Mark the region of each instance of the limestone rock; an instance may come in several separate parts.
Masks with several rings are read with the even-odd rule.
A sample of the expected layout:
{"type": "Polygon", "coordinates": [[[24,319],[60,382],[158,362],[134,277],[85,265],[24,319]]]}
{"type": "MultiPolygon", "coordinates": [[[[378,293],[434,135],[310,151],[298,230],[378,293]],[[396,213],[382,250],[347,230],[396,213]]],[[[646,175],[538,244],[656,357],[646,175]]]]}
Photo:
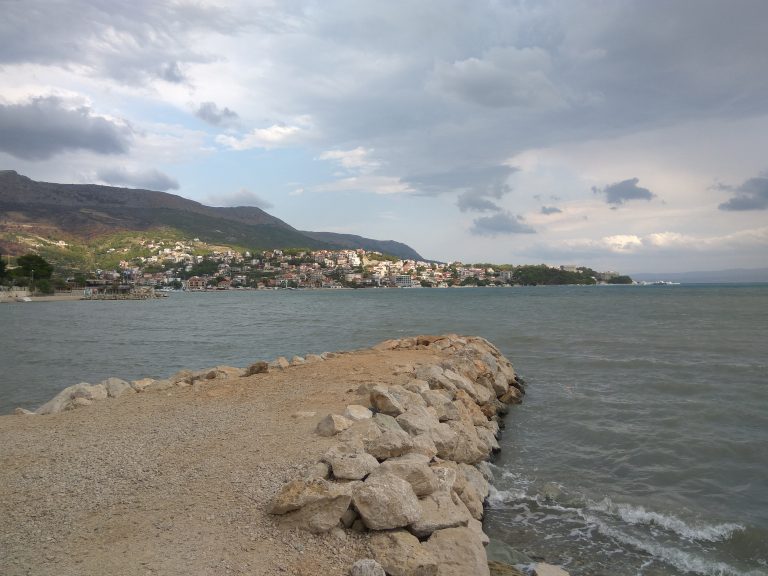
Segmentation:
{"type": "Polygon", "coordinates": [[[359,520],[359,514],[351,507],[341,516],[341,521],[344,527],[349,529],[353,526],[355,522],[359,520]]]}
{"type": "Polygon", "coordinates": [[[439,421],[443,422],[449,420],[458,420],[460,417],[459,411],[452,401],[452,398],[442,390],[428,390],[421,393],[428,406],[433,408],[439,421]]]}
{"type": "Polygon", "coordinates": [[[270,510],[271,514],[284,515],[283,524],[294,527],[308,530],[314,533],[326,532],[339,525],[341,518],[348,508],[351,501],[351,489],[349,485],[331,483],[321,479],[297,479],[285,485],[274,499],[270,510]]]}
{"type": "Polygon", "coordinates": [[[342,443],[361,442],[363,445],[367,442],[374,440],[382,435],[382,431],[376,423],[374,418],[366,420],[361,420],[353,423],[351,427],[339,434],[338,438],[342,443]]]}
{"type": "Polygon", "coordinates": [[[456,527],[434,532],[424,546],[431,552],[433,556],[440,559],[438,575],[443,576],[490,576],[485,550],[477,534],[471,529],[467,527],[456,527]]]}
{"type": "Polygon", "coordinates": [[[143,390],[146,392],[159,392],[167,390],[174,387],[176,385],[169,379],[162,379],[160,380],[154,380],[143,390]]]}
{"type": "Polygon", "coordinates": [[[364,406],[358,405],[348,405],[343,416],[352,421],[357,421],[364,420],[372,418],[373,414],[369,409],[364,406]]]}
{"type": "Polygon", "coordinates": [[[27,409],[25,409],[21,407],[17,407],[16,409],[15,407],[13,414],[18,415],[36,415],[36,413],[27,409]]]}
{"type": "Polygon", "coordinates": [[[515,386],[510,386],[507,392],[500,397],[499,398],[500,401],[506,404],[518,404],[522,402],[522,395],[520,391],[515,386]]]}
{"type": "Polygon", "coordinates": [[[415,379],[404,385],[405,389],[413,393],[422,394],[426,391],[430,390],[428,382],[424,380],[419,379],[415,379]]]}
{"type": "Polygon", "coordinates": [[[439,483],[437,477],[429,466],[427,458],[418,454],[411,453],[401,457],[391,458],[384,461],[373,473],[373,475],[386,474],[393,474],[407,481],[411,486],[416,496],[424,496],[433,493],[438,487],[439,483]]]}
{"type": "Polygon", "coordinates": [[[289,361],[284,357],[280,355],[275,361],[277,367],[283,369],[287,369],[290,365],[289,361]]]}
{"type": "Polygon", "coordinates": [[[117,378],[109,378],[99,383],[104,386],[107,392],[107,396],[111,398],[117,398],[126,393],[134,393],[136,392],[127,381],[117,378]]]}
{"type": "Polygon", "coordinates": [[[492,384],[494,392],[497,397],[501,396],[507,392],[509,388],[509,382],[507,378],[502,371],[498,371],[495,376],[492,384]]]}
{"type": "MultiPolygon", "coordinates": [[[[431,467],[438,480],[438,485],[437,490],[450,492],[454,490],[458,473],[456,467],[450,467],[439,464],[436,464],[431,467]]],[[[455,490],[458,492],[461,490],[455,490]]]]}
{"type": "Polygon", "coordinates": [[[399,424],[394,417],[382,413],[374,414],[373,421],[379,429],[383,432],[390,431],[401,432],[403,431],[399,424]]]}
{"type": "Polygon", "coordinates": [[[325,359],[319,355],[315,354],[307,354],[304,359],[305,363],[309,364],[323,361],[325,359]]]}
{"type": "Polygon", "coordinates": [[[291,367],[292,366],[296,366],[304,364],[305,362],[304,358],[300,356],[293,356],[290,362],[291,367]]]}
{"type": "Polygon", "coordinates": [[[492,560],[488,562],[489,572],[490,570],[490,576],[526,576],[525,573],[513,566],[496,561],[492,560]]]}
{"type": "Polygon", "coordinates": [[[414,406],[409,408],[397,417],[396,419],[401,428],[413,436],[429,433],[432,428],[436,426],[439,422],[435,414],[427,408],[419,406],[414,406]]]}
{"type": "Polygon", "coordinates": [[[460,389],[457,393],[454,403],[459,411],[462,419],[470,422],[476,426],[483,426],[487,424],[488,419],[474,400],[464,391],[460,389]]]}
{"type": "Polygon", "coordinates": [[[545,563],[538,563],[534,565],[534,572],[535,576],[569,576],[569,573],[560,567],[545,563]]]}
{"type": "Polygon", "coordinates": [[[323,456],[323,461],[327,462],[331,467],[334,476],[339,479],[356,480],[362,479],[379,467],[379,462],[371,455],[363,451],[344,445],[340,445],[332,448],[323,456]]]}
{"type": "Polygon", "coordinates": [[[434,443],[437,450],[437,456],[444,459],[450,459],[454,453],[458,439],[457,433],[447,424],[440,423],[429,431],[428,435],[434,443]]]}
{"type": "Polygon", "coordinates": [[[438,576],[438,566],[436,558],[411,534],[402,530],[389,532],[377,533],[370,538],[370,548],[374,557],[383,567],[389,576],[438,576]]]}
{"type": "MultiPolygon", "coordinates": [[[[483,530],[482,526],[482,522],[471,517],[467,526],[475,532],[478,536],[480,540],[484,547],[487,547],[490,541],[489,537],[483,530]]],[[[461,503],[463,508],[469,516],[469,513],[465,506],[461,503]]]]}
{"type": "Polygon", "coordinates": [[[413,444],[409,435],[403,431],[387,430],[378,437],[374,439],[364,442],[365,450],[374,457],[380,460],[400,456],[408,452],[412,449],[413,444]]]}
{"type": "Polygon", "coordinates": [[[480,439],[486,443],[494,453],[500,451],[500,446],[495,436],[492,431],[488,428],[479,426],[475,426],[476,432],[480,439]]]}
{"type": "Polygon", "coordinates": [[[456,443],[452,451],[448,451],[446,458],[457,462],[468,463],[475,463],[487,458],[490,452],[490,447],[481,440],[476,431],[475,426],[463,421],[452,421],[447,424],[456,435],[456,443]]]}
{"type": "Polygon", "coordinates": [[[137,392],[142,392],[156,380],[149,378],[142,378],[144,379],[135,380],[130,382],[131,387],[137,392]]]}
{"type": "Polygon", "coordinates": [[[429,434],[420,434],[422,435],[413,436],[411,439],[412,444],[411,453],[415,453],[423,455],[429,460],[430,460],[437,455],[437,447],[429,434]]]}
{"type": "Polygon", "coordinates": [[[386,576],[384,569],[379,563],[372,559],[363,559],[355,562],[350,571],[350,576],[386,576]]]}
{"type": "Polygon", "coordinates": [[[416,496],[410,484],[404,480],[392,474],[381,474],[369,478],[364,482],[354,487],[353,494],[353,503],[368,528],[375,530],[384,530],[406,526],[418,520],[421,515],[421,510],[416,496]]]}
{"type": "Polygon", "coordinates": [[[372,347],[373,350],[383,351],[392,350],[396,349],[400,344],[400,340],[394,339],[390,339],[384,341],[377,344],[372,347]]]}
{"type": "Polygon", "coordinates": [[[316,431],[319,435],[328,437],[334,435],[351,427],[353,422],[343,416],[334,414],[329,414],[319,422],[317,426],[316,431]]]}
{"type": "Polygon", "coordinates": [[[310,479],[313,478],[328,479],[330,475],[330,465],[325,462],[317,462],[311,466],[304,474],[304,478],[310,479]]]}
{"type": "Polygon", "coordinates": [[[83,382],[66,388],[36,410],[36,414],[54,414],[66,410],[75,408],[79,405],[86,405],[93,401],[105,399],[107,395],[106,387],[100,384],[93,385],[83,382]],[[87,403],[79,402],[74,402],[77,398],[89,401],[87,403]]]}
{"type": "Polygon", "coordinates": [[[420,406],[426,406],[426,404],[419,394],[411,392],[399,385],[393,385],[388,387],[380,385],[376,385],[371,389],[370,396],[371,405],[381,412],[395,417],[401,414],[411,407],[420,406]]]}
{"type": "Polygon", "coordinates": [[[464,477],[469,485],[473,486],[482,499],[485,499],[488,495],[490,490],[489,483],[476,466],[472,466],[467,464],[459,463],[458,466],[458,470],[464,477]]]}
{"type": "Polygon", "coordinates": [[[479,494],[474,486],[470,484],[466,484],[463,489],[458,495],[461,500],[467,508],[474,519],[478,520],[482,520],[483,514],[484,513],[483,502],[484,498],[479,494]]]}
{"type": "Polygon", "coordinates": [[[429,537],[435,531],[454,527],[467,526],[469,521],[473,520],[466,508],[455,494],[447,491],[438,491],[419,499],[419,503],[422,511],[421,518],[412,524],[409,528],[412,533],[421,539],[429,537]]]}
{"type": "Polygon", "coordinates": [[[246,368],[243,375],[245,377],[251,376],[257,374],[268,373],[269,369],[269,364],[264,361],[257,361],[246,368]]]}

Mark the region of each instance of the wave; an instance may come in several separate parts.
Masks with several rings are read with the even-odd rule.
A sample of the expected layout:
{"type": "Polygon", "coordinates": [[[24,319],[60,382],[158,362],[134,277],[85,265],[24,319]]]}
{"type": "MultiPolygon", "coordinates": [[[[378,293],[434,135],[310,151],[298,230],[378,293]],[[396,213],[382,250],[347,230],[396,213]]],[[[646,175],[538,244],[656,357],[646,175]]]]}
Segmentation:
{"type": "Polygon", "coordinates": [[[629,535],[619,529],[611,527],[596,516],[584,514],[584,520],[596,527],[600,533],[622,544],[630,546],[670,565],[683,572],[691,572],[705,576],[766,576],[766,572],[755,570],[745,571],[723,562],[711,561],[680,549],[652,542],[648,542],[634,536],[629,535]]]}
{"type": "Polygon", "coordinates": [[[616,516],[626,523],[632,525],[650,525],[657,526],[672,532],[684,539],[691,541],[698,541],[715,542],[727,540],[736,532],[745,530],[744,526],[734,523],[725,523],[709,525],[691,525],[673,515],[667,515],[647,510],[642,506],[634,506],[627,504],[614,504],[609,497],[599,502],[590,502],[587,508],[592,511],[605,513],[616,516]]]}

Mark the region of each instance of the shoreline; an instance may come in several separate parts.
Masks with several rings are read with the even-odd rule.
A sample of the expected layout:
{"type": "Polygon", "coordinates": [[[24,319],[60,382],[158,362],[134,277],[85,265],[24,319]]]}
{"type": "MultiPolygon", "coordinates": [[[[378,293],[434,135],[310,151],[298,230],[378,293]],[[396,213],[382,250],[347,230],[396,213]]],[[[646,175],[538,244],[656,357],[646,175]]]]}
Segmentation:
{"type": "MultiPolygon", "coordinates": [[[[44,549],[45,566],[37,566],[36,574],[67,574],[117,561],[94,546],[82,546],[82,511],[88,512],[89,538],[111,543],[124,550],[120,573],[142,575],[150,564],[166,575],[200,570],[199,557],[186,543],[189,530],[197,527],[201,549],[226,557],[221,562],[244,567],[256,574],[348,574],[352,561],[372,558],[387,563],[392,555],[382,552],[375,526],[384,512],[365,517],[363,498],[350,494],[344,512],[355,511],[363,525],[332,518],[327,530],[305,529],[317,525],[318,504],[304,503],[277,516],[266,513],[294,482],[322,483],[331,490],[361,489],[371,480],[342,480],[331,453],[344,460],[340,445],[370,441],[376,422],[403,423],[397,435],[410,446],[405,456],[376,452],[376,467],[402,468],[401,459],[427,458],[416,467],[439,472],[455,511],[451,519],[409,522],[396,531],[398,540],[412,539],[434,557],[425,574],[454,574],[467,554],[452,551],[446,561],[430,541],[453,535],[480,539],[482,533],[470,518],[479,525],[488,484],[473,463],[487,460],[493,450],[499,421],[479,377],[483,375],[461,358],[461,349],[485,349],[486,362],[507,362],[495,348],[483,340],[453,336],[388,340],[370,349],[253,363],[247,370],[221,366],[197,372],[182,371],[167,379],[126,382],[113,378],[96,385],[81,384],[69,387],[38,409],[39,416],[0,416],[0,492],[0,544],[9,551],[7,566],[0,560],[1,572],[13,575],[43,559],[32,548],[44,549]],[[436,426],[437,409],[460,411],[443,422],[463,431],[461,447],[441,448],[441,458],[435,454],[437,442],[407,440],[421,426],[436,426]],[[318,434],[329,420],[342,426],[351,406],[372,407],[376,417],[364,418],[331,435],[318,434]],[[408,390],[399,416],[392,416],[387,393],[408,390]],[[234,529],[250,535],[245,540],[217,519],[234,517],[234,529]],[[138,546],[146,560],[140,564],[128,554],[138,546]],[[72,547],[82,555],[74,566],[68,553],[72,547]],[[463,370],[475,371],[476,382],[461,377],[463,370]],[[457,392],[451,402],[444,393],[452,386],[457,392]],[[238,549],[224,544],[229,541],[243,542],[238,549]],[[426,408],[425,397],[440,405],[426,408]],[[49,540],[32,544],[43,535],[49,540]]],[[[432,500],[447,502],[429,494],[420,495],[418,506],[427,511],[432,500]]],[[[473,548],[474,560],[488,563],[483,546],[473,548]]],[[[517,379],[510,364],[504,381],[517,379]]],[[[211,566],[210,574],[229,573],[211,566]]],[[[389,566],[388,573],[408,573],[389,566]]]]}

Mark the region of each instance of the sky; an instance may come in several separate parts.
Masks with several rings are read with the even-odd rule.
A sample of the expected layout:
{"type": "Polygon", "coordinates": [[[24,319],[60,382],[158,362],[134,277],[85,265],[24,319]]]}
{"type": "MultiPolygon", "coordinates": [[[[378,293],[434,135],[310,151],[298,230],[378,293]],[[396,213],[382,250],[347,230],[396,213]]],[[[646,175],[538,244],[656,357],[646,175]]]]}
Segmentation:
{"type": "Polygon", "coordinates": [[[446,261],[581,265],[627,273],[768,267],[768,3],[763,0],[514,1],[454,0],[185,1],[141,0],[0,0],[0,169],[12,169],[39,181],[93,183],[162,190],[214,206],[258,206],[302,230],[342,232],[405,242],[428,258],[446,261]]]}

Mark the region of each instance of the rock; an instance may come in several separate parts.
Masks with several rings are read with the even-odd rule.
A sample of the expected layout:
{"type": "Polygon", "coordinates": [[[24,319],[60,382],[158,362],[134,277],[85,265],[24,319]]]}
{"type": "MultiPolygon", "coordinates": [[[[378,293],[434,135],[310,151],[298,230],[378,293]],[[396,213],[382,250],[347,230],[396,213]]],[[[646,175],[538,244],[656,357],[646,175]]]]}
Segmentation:
{"type": "Polygon", "coordinates": [[[146,392],[159,392],[167,390],[174,387],[175,383],[168,379],[162,379],[160,380],[154,380],[143,390],[146,392]]]}
{"type": "Polygon", "coordinates": [[[322,360],[326,360],[334,358],[338,355],[332,352],[324,352],[319,355],[322,360]]]}
{"type": "Polygon", "coordinates": [[[246,368],[243,375],[245,377],[251,376],[257,374],[268,373],[269,369],[269,364],[264,361],[257,361],[246,368]]]}
{"type": "Polygon", "coordinates": [[[343,445],[339,445],[332,448],[323,456],[323,460],[330,465],[334,476],[339,479],[354,480],[360,480],[364,478],[380,466],[376,458],[369,454],[360,450],[343,445]]]}
{"type": "Polygon", "coordinates": [[[408,528],[416,536],[421,539],[428,538],[434,531],[467,525],[471,517],[466,508],[461,503],[458,496],[448,491],[438,491],[419,499],[419,503],[421,507],[421,517],[408,528]]]}
{"type": "Polygon", "coordinates": [[[408,452],[412,449],[413,444],[410,437],[406,432],[402,431],[387,430],[378,437],[368,441],[364,441],[365,450],[374,457],[380,460],[400,456],[408,452]]]}
{"type": "Polygon", "coordinates": [[[354,422],[352,426],[337,436],[342,443],[349,443],[358,442],[364,444],[381,436],[382,432],[373,419],[354,422]]]}
{"type": "Polygon", "coordinates": [[[411,453],[400,457],[392,458],[386,460],[373,472],[373,476],[381,474],[392,474],[407,481],[411,486],[416,496],[424,496],[432,493],[438,488],[439,482],[437,477],[429,466],[427,458],[418,454],[411,453]]]}
{"type": "Polygon", "coordinates": [[[341,521],[345,528],[351,528],[355,522],[359,519],[359,515],[354,509],[350,507],[341,517],[341,521]]]}
{"type": "Polygon", "coordinates": [[[427,434],[434,427],[440,423],[435,414],[427,408],[419,406],[414,406],[409,408],[395,419],[402,429],[409,433],[412,437],[421,434],[427,434]]]}
{"type": "MultiPolygon", "coordinates": [[[[480,540],[485,548],[489,544],[490,540],[487,534],[483,531],[482,522],[471,517],[467,526],[475,532],[479,536],[480,540]]],[[[462,508],[466,511],[467,515],[469,515],[469,513],[465,506],[461,503],[462,508]]]]}
{"type": "Polygon", "coordinates": [[[18,415],[36,415],[36,413],[27,409],[25,409],[21,407],[17,407],[16,409],[15,407],[13,414],[18,415]]]}
{"type": "Polygon", "coordinates": [[[156,381],[151,378],[142,378],[144,379],[135,380],[130,382],[131,387],[137,392],[142,392],[150,385],[156,381]]]}
{"type": "Polygon", "coordinates": [[[500,401],[506,404],[518,404],[522,402],[522,394],[515,386],[510,386],[507,392],[500,397],[499,398],[500,401]]]}
{"type": "Polygon", "coordinates": [[[511,565],[522,564],[532,564],[534,561],[524,553],[501,541],[493,539],[492,538],[486,548],[486,553],[489,560],[497,561],[502,563],[511,565]]]}
{"type": "Polygon", "coordinates": [[[178,372],[171,376],[167,379],[174,385],[191,385],[193,381],[200,375],[186,369],[178,372]]]}
{"type": "Polygon", "coordinates": [[[315,363],[320,362],[324,360],[320,355],[314,354],[307,354],[304,359],[307,364],[315,363]]]}
{"type": "Polygon", "coordinates": [[[404,480],[392,474],[381,474],[369,478],[364,482],[354,487],[353,494],[353,501],[354,505],[367,527],[374,530],[384,530],[406,526],[418,520],[421,515],[421,510],[416,496],[410,484],[404,480]]]}
{"type": "Polygon", "coordinates": [[[468,485],[472,485],[483,500],[488,496],[490,489],[489,483],[478,469],[479,468],[467,464],[459,463],[457,468],[459,473],[463,475],[468,485]]]}
{"type": "Polygon", "coordinates": [[[466,376],[457,373],[447,368],[444,372],[444,376],[453,383],[456,388],[464,391],[475,401],[479,403],[487,402],[490,398],[490,393],[480,392],[466,376]],[[479,399],[482,397],[486,399],[483,400],[479,399]]]}
{"type": "Polygon", "coordinates": [[[373,414],[369,409],[364,406],[358,405],[348,405],[345,410],[344,417],[352,421],[359,421],[368,419],[372,418],[373,414]]]}
{"type": "Polygon", "coordinates": [[[350,571],[350,576],[386,576],[384,568],[379,563],[372,559],[363,559],[355,562],[350,571]]]}
{"type": "Polygon", "coordinates": [[[283,369],[289,368],[290,364],[286,358],[282,356],[279,356],[275,361],[276,367],[283,369]]]}
{"type": "Polygon", "coordinates": [[[389,576],[438,576],[438,567],[436,559],[418,540],[415,536],[402,530],[389,532],[377,533],[370,538],[370,548],[374,557],[382,566],[389,576]]]}
{"type": "Polygon", "coordinates": [[[113,398],[117,398],[121,396],[125,393],[134,393],[136,392],[127,381],[117,378],[109,378],[99,383],[105,387],[108,397],[113,398]]]}
{"type": "Polygon", "coordinates": [[[557,566],[545,563],[538,563],[534,565],[534,576],[569,576],[569,573],[557,566]]]}
{"type": "Polygon", "coordinates": [[[406,410],[402,400],[385,387],[378,385],[373,387],[370,393],[370,401],[372,406],[382,413],[393,416],[397,416],[406,410]]]}
{"type": "Polygon", "coordinates": [[[496,561],[489,561],[488,565],[490,573],[490,576],[526,576],[525,573],[513,566],[496,561]]]}
{"type": "Polygon", "coordinates": [[[88,406],[92,405],[93,401],[89,399],[82,397],[78,397],[73,399],[65,406],[64,410],[72,410],[76,408],[88,406]]]}
{"type": "Polygon", "coordinates": [[[460,415],[458,410],[447,393],[442,390],[428,390],[421,393],[428,406],[433,408],[439,421],[443,422],[449,420],[458,420],[460,415]]]}
{"type": "Polygon", "coordinates": [[[93,401],[107,398],[107,390],[102,384],[93,385],[83,382],[65,388],[50,400],[44,404],[35,411],[36,414],[53,414],[80,406],[89,404],[93,401]],[[78,398],[89,401],[87,402],[73,402],[78,398]]]}
{"type": "Polygon", "coordinates": [[[476,464],[475,467],[478,470],[488,483],[492,483],[494,479],[493,473],[490,463],[483,461],[476,464]]]}
{"type": "Polygon", "coordinates": [[[443,576],[490,576],[485,551],[480,539],[474,531],[467,527],[456,527],[434,532],[424,546],[436,558],[440,559],[438,575],[443,576]]]}
{"type": "Polygon", "coordinates": [[[456,395],[454,404],[459,412],[461,419],[470,422],[476,426],[483,426],[487,424],[488,419],[473,399],[463,390],[459,390],[456,395]]]}
{"type": "Polygon", "coordinates": [[[507,392],[509,388],[509,383],[508,379],[503,372],[499,371],[495,376],[492,383],[494,393],[497,397],[501,396],[507,392]]]}
{"type": "Polygon", "coordinates": [[[349,484],[338,484],[315,478],[316,479],[300,479],[290,482],[284,486],[274,499],[270,509],[271,514],[286,515],[282,522],[289,526],[308,530],[314,533],[326,532],[339,525],[341,518],[348,508],[351,501],[351,488],[349,484]]]}
{"type": "Polygon", "coordinates": [[[373,350],[383,351],[392,350],[396,349],[399,345],[400,341],[396,339],[391,339],[383,341],[377,344],[372,347],[373,350]]]}
{"type": "Polygon", "coordinates": [[[429,431],[428,435],[434,443],[437,450],[437,456],[444,459],[450,459],[454,452],[458,441],[458,435],[448,424],[440,423],[429,431]]]}
{"type": "Polygon", "coordinates": [[[418,379],[414,379],[404,385],[405,389],[413,393],[422,394],[426,391],[430,390],[428,382],[424,380],[418,379]]]}
{"type": "Polygon", "coordinates": [[[420,335],[416,337],[417,345],[427,346],[440,339],[440,336],[428,335],[420,335]]]}
{"type": "Polygon", "coordinates": [[[471,485],[466,485],[462,491],[458,493],[459,497],[464,504],[471,515],[471,516],[477,520],[482,520],[484,512],[483,503],[483,499],[477,491],[475,487],[471,485]]]}
{"type": "Polygon", "coordinates": [[[314,478],[327,479],[329,478],[331,469],[329,464],[325,462],[318,462],[314,464],[305,472],[304,477],[308,479],[314,478]]]}
{"type": "Polygon", "coordinates": [[[437,449],[430,435],[426,434],[420,434],[422,435],[413,436],[411,439],[412,444],[411,453],[415,453],[423,455],[429,460],[430,460],[437,455],[437,449]]]}
{"type": "Polygon", "coordinates": [[[295,366],[304,364],[305,362],[304,358],[300,356],[293,356],[290,362],[290,366],[295,366]]]}
{"type": "Polygon", "coordinates": [[[378,413],[373,416],[373,421],[380,430],[381,432],[392,431],[399,432],[403,432],[403,430],[398,423],[395,418],[386,414],[378,413]]]}
{"type": "Polygon", "coordinates": [[[442,491],[453,491],[455,486],[458,472],[455,466],[451,468],[452,467],[443,466],[439,464],[436,464],[431,467],[438,480],[438,485],[437,490],[442,491]]]}
{"type": "Polygon", "coordinates": [[[559,500],[562,496],[562,489],[556,484],[552,482],[546,482],[539,491],[539,494],[543,497],[545,501],[551,502],[555,502],[559,500]]]}
{"type": "Polygon", "coordinates": [[[475,463],[485,459],[489,456],[490,451],[490,447],[481,440],[477,434],[475,426],[469,423],[462,421],[452,421],[447,424],[456,435],[456,442],[452,450],[446,452],[447,456],[443,456],[438,452],[439,456],[462,463],[475,463]]]}
{"type": "Polygon", "coordinates": [[[479,426],[475,426],[476,432],[478,436],[481,440],[487,444],[494,453],[500,451],[500,446],[495,436],[491,430],[485,427],[479,426]]]}
{"type": "MultiPolygon", "coordinates": [[[[235,367],[223,365],[219,365],[210,370],[205,373],[204,377],[209,380],[218,379],[230,379],[242,377],[244,373],[242,369],[235,367]]],[[[198,378],[194,377],[193,381],[198,378]]]]}
{"type": "Polygon", "coordinates": [[[341,415],[329,414],[319,422],[317,426],[316,431],[319,435],[328,437],[334,435],[351,427],[353,422],[341,415]]]}

